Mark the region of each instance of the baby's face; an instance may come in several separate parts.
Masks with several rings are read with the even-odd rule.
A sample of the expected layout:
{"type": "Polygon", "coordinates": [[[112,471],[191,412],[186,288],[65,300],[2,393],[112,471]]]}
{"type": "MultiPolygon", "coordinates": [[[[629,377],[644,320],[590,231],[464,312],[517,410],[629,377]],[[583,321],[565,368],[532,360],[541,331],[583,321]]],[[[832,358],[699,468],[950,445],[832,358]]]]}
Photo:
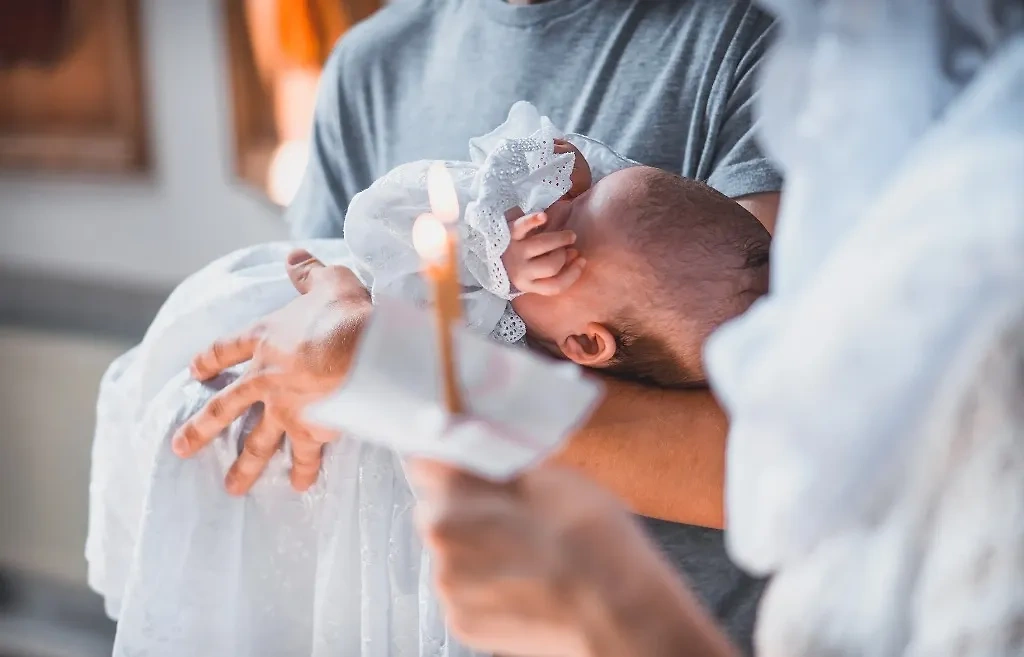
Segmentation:
{"type": "Polygon", "coordinates": [[[629,202],[630,168],[607,176],[577,198],[559,200],[547,210],[548,220],[544,231],[573,230],[578,237],[574,246],[586,260],[586,265],[579,280],[563,293],[555,296],[524,294],[513,301],[513,307],[527,325],[530,339],[556,355],[561,353],[561,345],[569,336],[587,334],[588,327],[594,323],[609,325],[619,317],[633,295],[644,294],[641,270],[627,249],[623,248],[623,239],[634,214],[629,202]]]}

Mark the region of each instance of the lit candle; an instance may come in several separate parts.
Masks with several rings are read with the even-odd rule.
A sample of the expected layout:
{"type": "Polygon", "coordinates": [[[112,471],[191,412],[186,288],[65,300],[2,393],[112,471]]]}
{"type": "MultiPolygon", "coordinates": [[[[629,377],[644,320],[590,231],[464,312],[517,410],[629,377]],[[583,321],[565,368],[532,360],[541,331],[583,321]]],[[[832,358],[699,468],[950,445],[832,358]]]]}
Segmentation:
{"type": "Polygon", "coordinates": [[[427,177],[427,192],[432,214],[449,226],[456,223],[459,217],[459,204],[456,190],[446,167],[442,162],[435,162],[428,168],[427,177]]]}
{"type": "Polygon", "coordinates": [[[456,191],[444,164],[436,163],[428,169],[427,188],[432,213],[420,215],[414,224],[412,235],[414,247],[424,262],[424,273],[433,288],[438,331],[439,349],[444,397],[447,410],[454,415],[463,412],[462,399],[457,380],[452,332],[452,326],[461,322],[462,311],[459,295],[458,242],[455,227],[459,214],[459,206],[456,191]]]}

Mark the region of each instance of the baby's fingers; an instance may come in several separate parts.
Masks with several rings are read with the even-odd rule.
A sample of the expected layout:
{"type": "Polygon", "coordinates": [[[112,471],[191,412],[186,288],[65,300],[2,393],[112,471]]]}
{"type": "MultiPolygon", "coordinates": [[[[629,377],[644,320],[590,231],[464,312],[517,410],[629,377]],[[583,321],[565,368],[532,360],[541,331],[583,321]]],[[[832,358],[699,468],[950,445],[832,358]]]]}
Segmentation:
{"type": "Polygon", "coordinates": [[[546,296],[554,296],[562,293],[569,289],[581,276],[586,264],[585,258],[577,257],[564,266],[558,273],[550,277],[532,281],[529,292],[546,296]]]}
{"type": "Polygon", "coordinates": [[[522,256],[529,259],[537,259],[541,256],[562,250],[576,242],[576,233],[570,230],[562,230],[562,231],[543,233],[532,236],[522,244],[522,256]]]}
{"type": "MultiPolygon", "coordinates": [[[[571,260],[567,249],[563,248],[559,248],[551,252],[531,259],[527,261],[523,269],[526,276],[530,281],[535,281],[548,278],[554,276],[560,272],[571,260]]],[[[527,291],[524,287],[522,291],[527,291]]]]}
{"type": "Polygon", "coordinates": [[[540,212],[520,217],[512,222],[510,229],[511,239],[515,241],[523,240],[534,230],[544,225],[547,221],[547,216],[545,212],[540,212]]]}

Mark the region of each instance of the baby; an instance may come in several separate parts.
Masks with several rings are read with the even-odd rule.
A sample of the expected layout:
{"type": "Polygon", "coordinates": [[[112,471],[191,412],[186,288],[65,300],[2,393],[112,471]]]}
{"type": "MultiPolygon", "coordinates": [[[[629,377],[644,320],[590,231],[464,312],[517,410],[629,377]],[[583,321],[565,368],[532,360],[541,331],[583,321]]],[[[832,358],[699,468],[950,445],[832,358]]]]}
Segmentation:
{"type": "Polygon", "coordinates": [[[760,223],[739,205],[704,184],[648,167],[636,166],[612,173],[577,196],[557,201],[545,212],[516,219],[512,229],[512,242],[503,257],[512,284],[525,293],[510,302],[527,327],[527,342],[554,355],[624,378],[670,388],[706,385],[701,357],[703,344],[712,331],[723,322],[738,315],[767,290],[769,235],[760,223]],[[546,251],[547,245],[572,244],[546,251]]]}
{"type": "MultiPolygon", "coordinates": [[[[769,235],[762,225],[738,204],[704,184],[630,161],[601,143],[581,135],[564,135],[527,103],[517,103],[504,124],[488,135],[470,141],[473,162],[446,162],[464,212],[462,231],[465,263],[461,277],[469,325],[507,343],[525,341],[533,347],[614,376],[672,388],[706,385],[700,356],[705,339],[719,324],[742,313],[757,297],[767,292],[769,235]]],[[[428,161],[399,166],[352,200],[346,220],[345,239],[357,261],[356,272],[374,293],[424,300],[428,297],[420,272],[421,263],[412,246],[412,225],[418,213],[429,211],[425,183],[428,161]]]]}
{"type": "MultiPolygon", "coordinates": [[[[326,262],[349,266],[375,296],[386,294],[426,304],[429,297],[411,241],[412,223],[429,208],[425,183],[430,161],[399,166],[354,198],[347,213],[345,240],[257,246],[226,256],[189,278],[170,296],[140,345],[114,362],[102,381],[94,446],[87,553],[90,584],[105,597],[109,614],[119,621],[114,655],[265,655],[386,657],[390,655],[448,656],[472,654],[449,637],[429,583],[429,560],[412,528],[413,497],[395,453],[348,437],[326,447],[319,483],[302,496],[290,489],[288,451],[282,449],[247,496],[235,499],[224,492],[223,478],[260,413],[254,409],[188,462],[171,453],[170,438],[232,375],[202,384],[188,379],[189,358],[219,337],[238,331],[295,298],[283,265],[288,250],[301,245],[326,262]]],[[[713,327],[744,310],[766,288],[768,235],[752,215],[705,185],[632,163],[593,139],[561,133],[529,104],[519,103],[498,130],[470,142],[471,161],[445,163],[460,201],[464,269],[460,273],[467,324],[504,342],[523,344],[616,376],[668,387],[703,385],[701,346],[713,327]]]]}

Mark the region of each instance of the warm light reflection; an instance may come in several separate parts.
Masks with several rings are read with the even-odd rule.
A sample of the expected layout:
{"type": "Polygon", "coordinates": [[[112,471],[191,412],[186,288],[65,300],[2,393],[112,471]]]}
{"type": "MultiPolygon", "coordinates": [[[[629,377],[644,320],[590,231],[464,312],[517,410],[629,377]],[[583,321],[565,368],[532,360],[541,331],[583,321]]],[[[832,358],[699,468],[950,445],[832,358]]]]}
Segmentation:
{"type": "Polygon", "coordinates": [[[423,260],[430,262],[440,262],[446,257],[447,231],[443,224],[434,216],[430,214],[423,214],[418,217],[413,225],[412,236],[414,248],[423,260]]]}
{"type": "Polygon", "coordinates": [[[281,143],[275,150],[270,161],[267,180],[268,194],[273,202],[285,207],[290,204],[298,190],[304,174],[308,157],[308,143],[302,140],[292,140],[281,143]]]}
{"type": "Polygon", "coordinates": [[[434,162],[429,168],[427,174],[427,191],[432,214],[445,223],[453,223],[458,220],[460,209],[456,190],[452,179],[445,166],[442,162],[434,162]]]}

